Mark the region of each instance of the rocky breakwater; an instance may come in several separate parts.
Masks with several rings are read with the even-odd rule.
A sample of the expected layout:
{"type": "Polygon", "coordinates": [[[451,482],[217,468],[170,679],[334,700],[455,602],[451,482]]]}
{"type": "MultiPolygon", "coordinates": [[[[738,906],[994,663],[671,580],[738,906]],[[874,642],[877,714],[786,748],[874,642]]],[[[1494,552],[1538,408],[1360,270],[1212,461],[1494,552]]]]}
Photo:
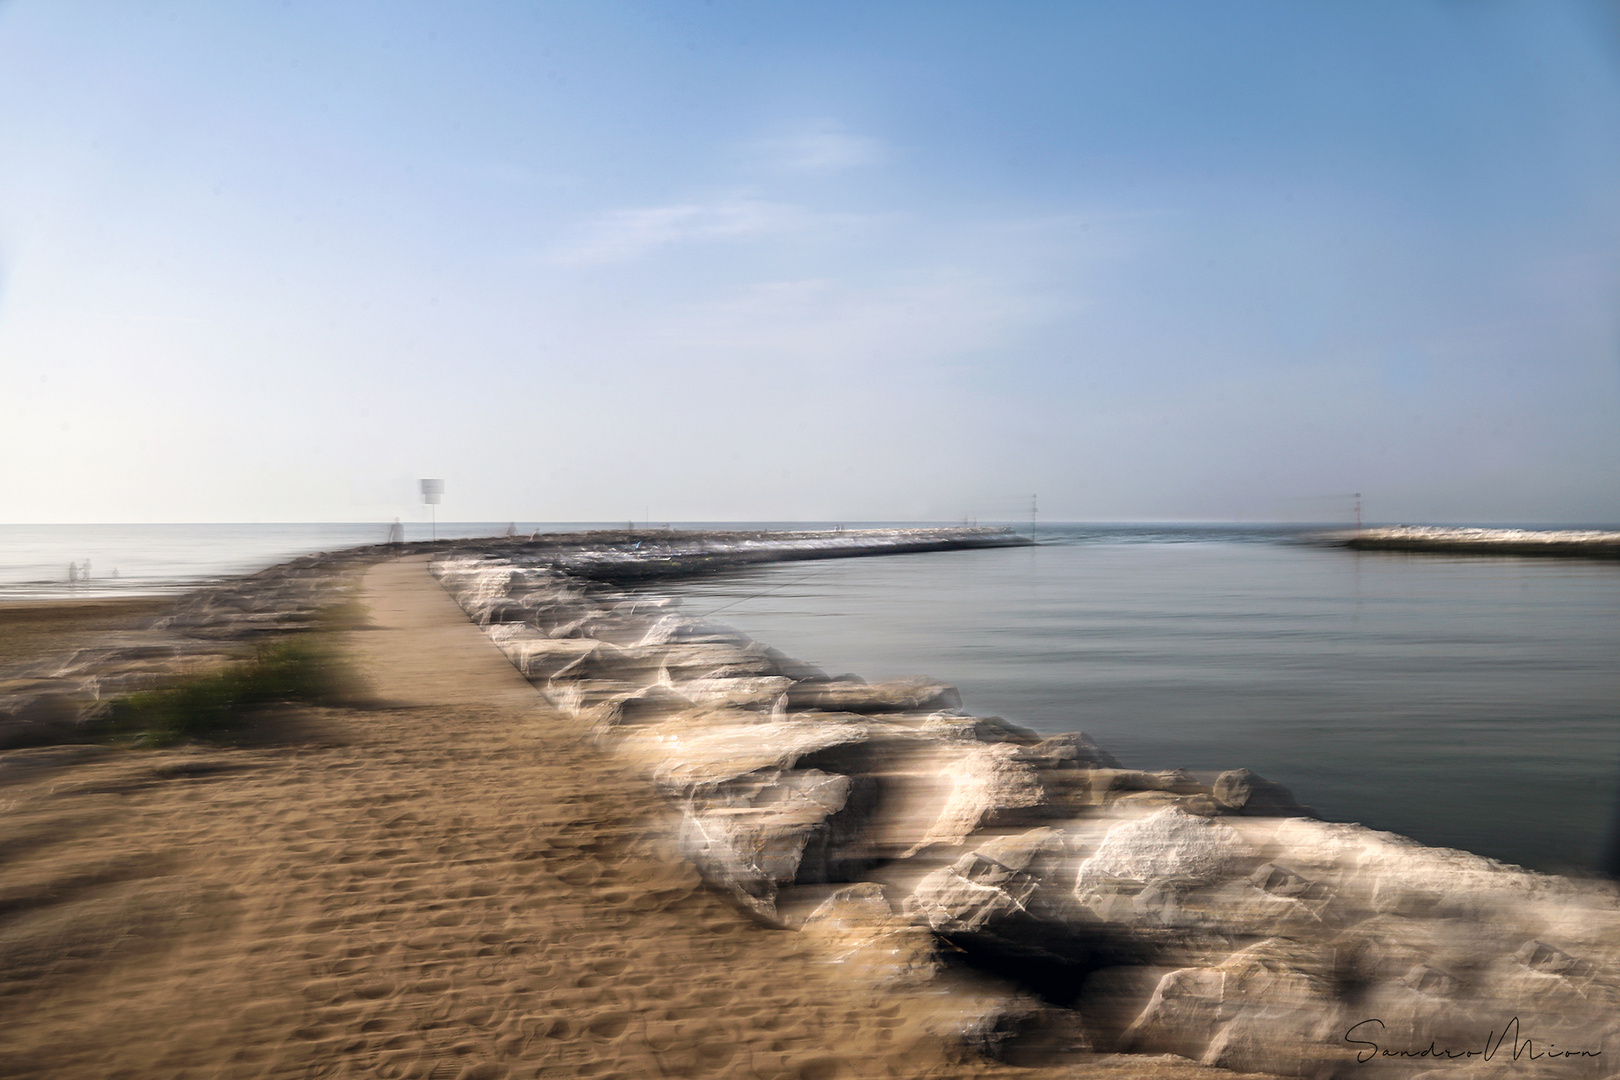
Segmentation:
{"type": "Polygon", "coordinates": [[[1003,527],[948,527],[944,528],[883,528],[789,531],[634,529],[559,533],[537,533],[529,537],[510,537],[495,541],[457,542],[458,550],[474,549],[519,559],[529,567],[545,567],[587,580],[623,583],[662,580],[737,569],[756,564],[1033,545],[1032,540],[1003,527]]]}
{"type": "Polygon", "coordinates": [[[1045,738],[996,718],[969,715],[953,687],[925,679],[870,685],[851,675],[830,676],[723,625],[682,614],[676,600],[586,580],[551,565],[527,565],[502,549],[483,555],[465,550],[438,560],[434,573],[517,667],[584,731],[637,763],[676,808],[680,846],[709,882],[763,921],[816,937],[829,956],[893,990],[933,1002],[941,1025],[974,1049],[1011,1058],[1170,1054],[1236,1070],[1292,1076],[1605,1077],[1620,1074],[1620,913],[1612,886],[1543,875],[1353,825],[1318,821],[1284,789],[1242,769],[1212,777],[1124,768],[1082,733],[1045,738]]]}
{"type": "Polygon", "coordinates": [[[1352,549],[1465,554],[1566,557],[1620,559],[1620,532],[1591,530],[1538,530],[1397,526],[1362,530],[1337,537],[1337,542],[1352,549]]]}

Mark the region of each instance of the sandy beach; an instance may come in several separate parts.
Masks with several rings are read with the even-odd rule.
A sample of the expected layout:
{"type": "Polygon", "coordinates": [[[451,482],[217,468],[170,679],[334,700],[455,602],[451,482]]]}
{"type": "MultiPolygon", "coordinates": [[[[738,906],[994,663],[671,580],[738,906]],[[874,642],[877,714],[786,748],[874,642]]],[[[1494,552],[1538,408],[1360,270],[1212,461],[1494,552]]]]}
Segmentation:
{"type": "Polygon", "coordinates": [[[0,602],[0,666],[22,663],[39,656],[58,655],[92,643],[105,632],[130,629],[142,620],[162,611],[172,604],[172,597],[129,597],[112,599],[56,600],[28,600],[0,602]]]}
{"type": "MultiPolygon", "coordinates": [[[[369,622],[342,637],[374,699],[344,708],[291,708],[265,726],[282,736],[251,747],[128,751],[84,745],[14,751],[0,758],[0,999],[0,1074],[19,1077],[348,1076],[432,1077],[663,1076],[809,1077],[1218,1075],[1171,1059],[1103,1058],[1080,1068],[1019,1068],[965,1057],[919,1013],[806,947],[796,934],[763,928],[705,889],[668,841],[666,808],[651,788],[549,707],[429,576],[423,557],[377,564],[361,584],[369,622]]],[[[24,646],[6,619],[8,645],[17,655],[54,640],[43,629],[24,646]]]]}

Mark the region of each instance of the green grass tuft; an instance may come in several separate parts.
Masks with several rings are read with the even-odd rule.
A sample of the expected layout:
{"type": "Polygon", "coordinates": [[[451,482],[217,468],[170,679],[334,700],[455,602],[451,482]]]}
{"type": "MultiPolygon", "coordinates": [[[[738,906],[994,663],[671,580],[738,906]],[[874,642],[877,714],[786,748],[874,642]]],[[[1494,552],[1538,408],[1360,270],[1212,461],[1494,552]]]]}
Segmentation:
{"type": "Polygon", "coordinates": [[[134,693],[113,701],[97,726],[107,736],[120,741],[131,739],[146,745],[161,745],[187,739],[232,741],[249,727],[253,711],[265,706],[288,703],[314,704],[330,698],[339,681],[336,660],[313,638],[299,637],[263,646],[253,658],[212,673],[195,676],[166,687],[134,693]]]}

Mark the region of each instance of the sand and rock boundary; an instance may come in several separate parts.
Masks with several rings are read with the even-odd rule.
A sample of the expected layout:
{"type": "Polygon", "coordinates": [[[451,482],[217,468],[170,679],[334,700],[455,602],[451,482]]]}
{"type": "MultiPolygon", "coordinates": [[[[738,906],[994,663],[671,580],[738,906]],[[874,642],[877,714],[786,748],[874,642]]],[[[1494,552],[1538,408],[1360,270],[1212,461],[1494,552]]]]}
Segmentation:
{"type": "Polygon", "coordinates": [[[715,894],[674,848],[666,803],[623,759],[594,747],[577,722],[549,707],[429,576],[421,558],[364,567],[351,596],[367,614],[342,634],[342,647],[376,691],[364,708],[299,708],[305,737],[285,745],[121,750],[88,743],[27,748],[0,754],[0,1071],[6,1077],[228,1078],[393,1077],[472,1080],[559,1078],[735,1077],[741,1080],[853,1080],[881,1077],[1190,1080],[1210,1074],[1184,1061],[1102,1058],[1076,1069],[1015,1068],[964,1055],[934,1003],[902,1000],[826,962],[807,936],[766,929],[715,894]]]}
{"type": "Polygon", "coordinates": [[[795,929],[894,994],[973,1003],[957,1030],[980,1053],[1016,1056],[1025,1040],[1078,1061],[1095,1052],[1179,1055],[1209,1065],[1300,1077],[1413,1076],[1443,1051],[1469,1076],[1613,1076],[1620,1045],[1620,915],[1613,886],[1544,875],[1353,825],[1318,822],[1283,789],[1242,769],[1204,780],[1182,771],[1124,770],[1082,733],[1048,738],[964,710],[954,688],[926,679],[874,685],[816,670],[720,624],[682,615],[674,598],[592,581],[512,552],[463,552],[437,559],[433,570],[467,613],[553,705],[654,783],[680,815],[679,848],[710,884],[765,924],[795,929]]]}

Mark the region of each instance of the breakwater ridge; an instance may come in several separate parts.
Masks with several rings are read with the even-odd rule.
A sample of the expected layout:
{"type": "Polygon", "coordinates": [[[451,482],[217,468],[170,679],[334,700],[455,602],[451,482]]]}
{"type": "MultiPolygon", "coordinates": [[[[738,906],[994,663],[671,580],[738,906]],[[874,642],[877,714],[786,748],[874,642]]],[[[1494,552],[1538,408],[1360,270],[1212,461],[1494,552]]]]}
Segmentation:
{"type": "Polygon", "coordinates": [[[1339,543],[1356,550],[1431,553],[1620,559],[1620,531],[1585,529],[1538,530],[1511,528],[1477,528],[1422,526],[1394,526],[1367,529],[1340,536],[1339,543]]]}

